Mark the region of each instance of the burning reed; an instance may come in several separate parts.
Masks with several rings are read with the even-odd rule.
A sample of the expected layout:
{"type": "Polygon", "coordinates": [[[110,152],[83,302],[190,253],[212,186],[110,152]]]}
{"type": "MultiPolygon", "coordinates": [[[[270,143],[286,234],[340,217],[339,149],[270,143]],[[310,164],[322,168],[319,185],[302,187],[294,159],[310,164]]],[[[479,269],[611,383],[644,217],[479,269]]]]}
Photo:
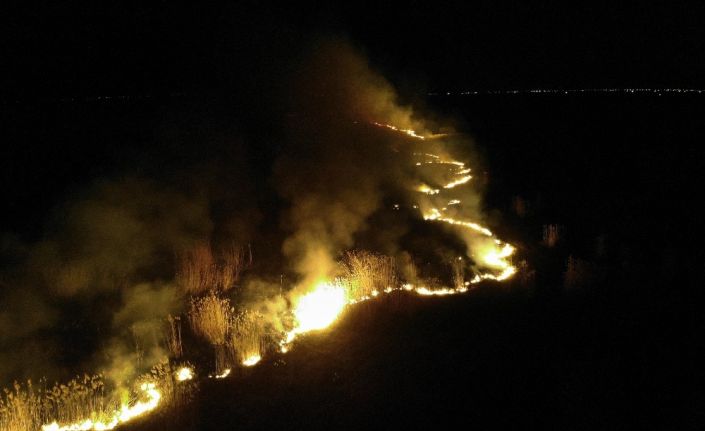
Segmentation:
{"type": "Polygon", "coordinates": [[[236,315],[233,321],[232,333],[229,338],[227,346],[230,352],[231,357],[237,362],[246,366],[251,366],[257,363],[262,357],[266,349],[266,336],[263,316],[249,310],[244,310],[236,315]]]}
{"type": "Polygon", "coordinates": [[[50,388],[36,387],[29,381],[25,384],[14,383],[14,390],[4,390],[4,394],[0,397],[0,428],[4,431],[104,430],[114,428],[119,424],[153,410],[162,402],[174,405],[188,398],[186,393],[190,388],[182,390],[175,387],[175,370],[166,362],[152,368],[150,372],[138,378],[132,390],[106,388],[102,374],[80,376],[64,384],[56,384],[50,388]]]}
{"type": "Polygon", "coordinates": [[[345,287],[348,299],[352,302],[375,296],[382,292],[397,288],[399,283],[396,268],[393,259],[389,257],[372,253],[367,251],[356,250],[347,252],[344,258],[340,264],[343,274],[341,280],[345,287]]]}

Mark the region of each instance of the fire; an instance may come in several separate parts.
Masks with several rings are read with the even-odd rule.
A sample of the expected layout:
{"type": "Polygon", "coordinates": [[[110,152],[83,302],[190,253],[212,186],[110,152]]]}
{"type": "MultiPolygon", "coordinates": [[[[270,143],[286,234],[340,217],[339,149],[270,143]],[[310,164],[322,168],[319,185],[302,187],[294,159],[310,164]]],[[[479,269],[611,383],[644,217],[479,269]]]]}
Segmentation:
{"type": "Polygon", "coordinates": [[[255,365],[261,360],[261,356],[257,354],[258,355],[253,355],[249,357],[242,361],[242,364],[245,366],[250,367],[255,365]]]}
{"type": "Polygon", "coordinates": [[[300,333],[323,329],[332,324],[342,312],[346,304],[346,295],[343,287],[330,283],[324,282],[320,282],[313,291],[301,297],[298,302],[294,310],[296,325],[295,332],[300,333]]]}
{"type": "MultiPolygon", "coordinates": [[[[500,281],[508,279],[516,273],[516,268],[512,266],[509,260],[515,251],[514,247],[495,238],[494,242],[481,248],[479,258],[475,260],[482,266],[502,271],[496,274],[477,274],[468,284],[474,284],[487,279],[500,281]]],[[[471,169],[466,167],[464,162],[445,158],[435,154],[427,153],[414,153],[414,156],[421,157],[421,161],[414,163],[417,167],[425,164],[452,165],[452,176],[449,182],[443,185],[443,189],[452,189],[466,184],[473,178],[470,174],[471,169]]],[[[494,238],[494,234],[490,229],[470,220],[463,220],[446,215],[447,207],[438,208],[432,207],[425,210],[422,215],[425,220],[442,222],[452,225],[463,227],[490,238],[494,238]]],[[[410,285],[405,285],[403,289],[412,290],[421,295],[445,295],[459,293],[468,290],[464,287],[456,288],[429,289],[410,285]]],[[[416,191],[430,195],[441,195],[441,189],[435,189],[431,186],[424,183],[417,187],[416,191]]],[[[379,126],[406,133],[414,138],[419,135],[386,124],[374,123],[379,126]]],[[[447,206],[463,204],[460,200],[454,197],[447,201],[447,206]]],[[[419,205],[414,205],[413,208],[419,208],[419,205]]]]}
{"type": "Polygon", "coordinates": [[[147,399],[143,401],[139,401],[132,405],[124,404],[119,410],[114,412],[111,418],[105,421],[95,421],[91,419],[66,425],[60,425],[56,422],[42,426],[42,431],[89,431],[93,430],[98,431],[110,430],[137,417],[141,416],[156,409],[161,399],[161,394],[154,383],[143,383],[140,387],[147,399]]]}
{"type": "MultiPolygon", "coordinates": [[[[468,229],[482,236],[478,245],[472,249],[478,254],[472,257],[479,267],[488,268],[491,272],[477,274],[467,282],[461,269],[459,278],[454,287],[429,287],[410,284],[385,283],[361,294],[352,292],[345,279],[319,282],[308,292],[292,300],[293,327],[279,343],[281,351],[286,354],[291,344],[298,335],[327,328],[337,320],[347,305],[368,301],[383,295],[401,291],[413,292],[423,296],[445,296],[466,293],[471,285],[486,280],[502,281],[512,277],[517,271],[510,260],[516,249],[511,244],[498,240],[489,229],[475,222],[449,216],[447,207],[438,208],[425,206],[422,215],[425,220],[440,222],[468,229]]],[[[101,419],[92,418],[63,425],[54,422],[42,426],[42,431],[92,431],[110,430],[135,418],[146,414],[156,409],[162,399],[162,394],[155,383],[147,382],[140,385],[141,399],[128,401],[101,419]]],[[[465,167],[465,163],[428,153],[415,153],[423,159],[416,166],[432,164],[449,170],[451,175],[445,184],[420,184],[415,191],[442,199],[448,206],[463,205],[455,196],[444,196],[445,190],[465,185],[472,179],[471,169],[465,167]]],[[[260,362],[263,350],[245,349],[239,359],[242,365],[248,367],[254,366],[260,362]]],[[[402,133],[422,141],[428,138],[410,129],[403,129],[388,124],[372,123],[378,126],[402,133]]],[[[174,374],[174,379],[180,382],[194,379],[194,370],[188,367],[181,367],[174,374]]],[[[232,369],[228,368],[210,378],[222,379],[230,375],[232,369]]],[[[421,203],[412,206],[418,210],[421,203]]],[[[393,208],[400,209],[398,203],[393,208]]],[[[439,135],[428,135],[432,138],[439,135]]]]}
{"type": "Polygon", "coordinates": [[[222,371],[224,372],[217,374],[211,377],[215,377],[217,379],[222,379],[227,377],[231,373],[231,369],[229,368],[226,369],[222,371]]]}
{"type": "Polygon", "coordinates": [[[392,125],[373,122],[374,125],[381,127],[383,127],[406,134],[412,137],[418,139],[423,140],[427,139],[424,136],[417,134],[414,130],[410,129],[402,129],[392,125]]]}
{"type": "Polygon", "coordinates": [[[420,295],[427,296],[443,296],[457,294],[466,292],[468,289],[464,287],[457,289],[446,288],[434,289],[432,290],[422,286],[414,288],[414,291],[420,295]]]}
{"type": "Polygon", "coordinates": [[[417,191],[430,195],[432,195],[440,193],[440,189],[433,189],[429,186],[425,184],[421,184],[417,189],[417,191]]]}
{"type": "Polygon", "coordinates": [[[312,331],[325,329],[333,323],[339,316],[348,303],[345,289],[340,284],[320,281],[312,291],[302,296],[296,301],[296,305],[293,311],[294,319],[294,328],[288,332],[284,340],[280,341],[280,349],[283,354],[289,350],[289,346],[298,335],[312,331]]]}
{"type": "Polygon", "coordinates": [[[466,175],[454,180],[447,184],[443,186],[444,188],[449,189],[453,188],[457,186],[465,184],[471,180],[473,176],[469,175],[466,175]]]}
{"type": "Polygon", "coordinates": [[[501,249],[496,249],[494,248],[487,252],[482,256],[482,259],[485,264],[489,266],[505,269],[511,265],[505,259],[512,255],[515,249],[509,244],[505,244],[501,249]]]}
{"type": "Polygon", "coordinates": [[[193,371],[191,368],[187,367],[181,367],[176,373],[176,380],[180,382],[193,379],[194,375],[193,376],[193,371]]]}
{"type": "MultiPolygon", "coordinates": [[[[473,222],[467,221],[458,220],[453,218],[444,216],[440,210],[436,208],[432,208],[422,217],[426,220],[432,221],[436,220],[448,223],[453,225],[457,225],[465,227],[473,230],[484,235],[490,237],[494,235],[490,230],[483,226],[473,222]]],[[[453,204],[460,204],[458,202],[453,204]]]]}

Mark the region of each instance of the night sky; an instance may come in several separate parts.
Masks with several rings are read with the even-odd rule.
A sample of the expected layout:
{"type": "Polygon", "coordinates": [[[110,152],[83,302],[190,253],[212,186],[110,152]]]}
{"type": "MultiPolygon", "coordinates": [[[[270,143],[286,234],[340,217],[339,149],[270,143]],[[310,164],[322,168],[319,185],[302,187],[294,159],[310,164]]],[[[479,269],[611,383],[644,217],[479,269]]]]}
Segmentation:
{"type": "Polygon", "coordinates": [[[387,4],[383,2],[318,3],[310,2],[289,6],[267,6],[254,2],[234,2],[224,5],[200,5],[183,6],[166,2],[136,5],[85,3],[2,6],[3,93],[9,96],[137,95],[166,93],[222,91],[271,85],[297,52],[313,38],[331,34],[346,36],[365,50],[374,64],[399,87],[435,91],[551,87],[697,87],[703,84],[705,36],[703,21],[705,6],[700,2],[618,2],[583,2],[578,5],[556,1],[522,2],[504,1],[484,1],[476,2],[387,4]]]}

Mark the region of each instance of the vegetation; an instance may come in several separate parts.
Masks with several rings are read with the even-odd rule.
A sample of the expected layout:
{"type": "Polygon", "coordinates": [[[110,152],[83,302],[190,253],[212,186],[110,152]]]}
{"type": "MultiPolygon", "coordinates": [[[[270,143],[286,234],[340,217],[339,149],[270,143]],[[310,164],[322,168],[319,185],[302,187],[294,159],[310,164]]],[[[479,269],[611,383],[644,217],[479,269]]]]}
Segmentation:
{"type": "Polygon", "coordinates": [[[364,251],[357,250],[348,252],[341,263],[341,267],[349,298],[355,300],[371,296],[384,291],[385,289],[397,287],[399,282],[395,265],[393,259],[387,256],[380,255],[364,251]]]}
{"type": "Polygon", "coordinates": [[[238,363],[241,364],[250,358],[263,356],[266,349],[266,336],[263,316],[249,310],[245,310],[237,314],[233,321],[233,326],[231,335],[229,339],[228,346],[231,357],[238,363]]]}
{"type": "Polygon", "coordinates": [[[202,243],[188,250],[180,255],[176,278],[179,285],[187,294],[198,295],[214,290],[226,292],[233,288],[239,280],[241,273],[252,264],[252,256],[250,248],[246,249],[242,246],[232,245],[220,251],[220,253],[214,254],[210,246],[202,243]]]}
{"type": "Polygon", "coordinates": [[[228,299],[219,297],[215,293],[211,293],[203,297],[191,299],[191,306],[188,315],[190,324],[194,333],[204,338],[212,345],[217,346],[225,344],[230,327],[232,322],[233,310],[228,299]]]}

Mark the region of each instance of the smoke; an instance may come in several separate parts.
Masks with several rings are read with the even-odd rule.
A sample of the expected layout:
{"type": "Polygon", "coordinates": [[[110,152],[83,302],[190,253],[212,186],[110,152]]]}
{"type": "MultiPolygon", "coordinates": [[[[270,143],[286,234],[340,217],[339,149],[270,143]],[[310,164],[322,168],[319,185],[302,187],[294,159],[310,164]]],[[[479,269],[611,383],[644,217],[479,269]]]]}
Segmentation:
{"type": "MultiPolygon", "coordinates": [[[[276,333],[286,330],[285,318],[291,301],[324,279],[337,275],[342,252],[364,245],[400,258],[407,280],[417,276],[409,244],[419,244],[445,256],[448,245],[434,232],[422,233],[434,241],[407,239],[421,219],[416,213],[447,206],[453,192],[463,199],[463,209],[449,208],[447,214],[482,221],[480,193],[457,189],[444,194],[444,198],[415,192],[420,183],[441,184],[448,181],[447,171],[415,168],[415,153],[431,152],[450,161],[459,148],[466,152],[469,142],[454,138],[420,141],[378,125],[383,123],[429,135],[432,128],[410,107],[403,105],[391,84],[373,70],[362,53],[344,39],[321,40],[297,60],[285,90],[271,110],[272,127],[282,129],[274,156],[254,149],[264,141],[256,136],[233,139],[209,132],[194,131],[176,121],[167,127],[172,144],[158,143],[157,152],[146,159],[161,162],[145,172],[165,171],[157,175],[126,175],[100,180],[59,207],[53,214],[44,238],[36,243],[3,245],[3,255],[13,255],[1,272],[0,309],[0,374],[8,376],[65,374],[79,366],[101,369],[117,385],[130,381],[137,373],[166,357],[163,335],[165,317],[179,313],[187,298],[174,284],[175,255],[199,243],[227,244],[232,241],[253,246],[255,267],[234,294],[238,305],[258,312],[276,333]],[[406,211],[390,213],[393,204],[405,206],[406,211]],[[32,357],[23,369],[22,356],[32,357]],[[74,345],[66,341],[81,333],[74,345]]],[[[477,235],[460,233],[466,244],[473,245],[477,235]]]]}
{"type": "MultiPolygon", "coordinates": [[[[428,183],[440,188],[458,179],[457,171],[464,168],[461,164],[434,164],[416,163],[419,155],[434,154],[434,161],[458,162],[458,158],[471,155],[472,143],[469,138],[450,133],[437,139],[420,140],[379,125],[389,125],[399,130],[412,130],[418,135],[432,135],[427,122],[410,107],[402,105],[392,85],[372,69],[361,53],[343,39],[319,41],[302,61],[291,87],[293,96],[290,105],[288,151],[278,160],[275,172],[278,191],[291,205],[285,216],[285,228],[290,232],[283,245],[283,252],[300,278],[299,287],[293,291],[294,295],[335,274],[341,252],[363,242],[380,246],[387,254],[398,255],[403,248],[398,244],[409,231],[406,220],[380,211],[392,195],[427,215],[434,208],[444,208],[445,215],[480,222],[484,219],[479,191],[451,187],[439,195],[425,195],[417,190],[428,183]],[[449,202],[457,199],[463,202],[462,207],[449,207],[449,202]],[[365,236],[375,239],[360,241],[365,236]]],[[[442,244],[435,251],[445,256],[465,252],[472,255],[471,249],[477,244],[484,244],[486,239],[473,233],[451,228],[466,244],[466,250],[442,250],[442,244]]]]}
{"type": "Polygon", "coordinates": [[[162,349],[164,322],[167,314],[179,312],[180,295],[173,283],[176,252],[208,238],[214,228],[210,213],[211,202],[201,194],[176,189],[161,181],[133,176],[109,180],[103,179],[57,209],[48,225],[46,238],[34,245],[18,247],[15,256],[20,265],[11,265],[1,273],[3,284],[0,298],[3,304],[0,319],[2,353],[0,357],[0,369],[8,379],[20,376],[64,379],[77,369],[105,370],[107,377],[118,386],[166,356],[162,349]],[[33,359],[17,360],[26,355],[33,359]]]}
{"type": "Polygon", "coordinates": [[[403,183],[400,159],[404,156],[391,150],[392,139],[370,126],[372,122],[386,122],[405,127],[420,127],[420,123],[413,118],[412,109],[397,104],[397,97],[391,85],[373,71],[363,57],[348,44],[340,40],[318,42],[311,54],[304,58],[292,86],[294,96],[291,103],[292,120],[289,125],[289,147],[277,163],[275,174],[279,192],[291,205],[285,217],[285,226],[291,233],[283,243],[283,252],[301,279],[300,285],[304,289],[336,273],[336,256],[344,250],[354,245],[355,235],[366,228],[369,217],[380,208],[386,187],[403,183]]]}
{"type": "Polygon", "coordinates": [[[161,271],[172,265],[165,265],[164,257],[191,244],[196,240],[207,235],[212,228],[208,215],[207,202],[195,196],[188,196],[162,188],[150,180],[135,178],[127,178],[114,181],[101,181],[83,198],[68,204],[57,213],[57,226],[52,237],[36,246],[30,256],[27,272],[42,277],[40,281],[59,296],[93,296],[105,291],[117,290],[139,278],[146,279],[170,275],[161,271]]]}
{"type": "Polygon", "coordinates": [[[97,359],[98,363],[98,368],[107,370],[106,377],[118,388],[130,381],[141,372],[150,367],[167,359],[169,354],[164,347],[165,322],[168,315],[180,312],[181,304],[178,291],[175,285],[169,285],[141,283],[123,290],[122,295],[122,306],[114,315],[113,324],[116,334],[107,344],[106,348],[97,359]]]}

